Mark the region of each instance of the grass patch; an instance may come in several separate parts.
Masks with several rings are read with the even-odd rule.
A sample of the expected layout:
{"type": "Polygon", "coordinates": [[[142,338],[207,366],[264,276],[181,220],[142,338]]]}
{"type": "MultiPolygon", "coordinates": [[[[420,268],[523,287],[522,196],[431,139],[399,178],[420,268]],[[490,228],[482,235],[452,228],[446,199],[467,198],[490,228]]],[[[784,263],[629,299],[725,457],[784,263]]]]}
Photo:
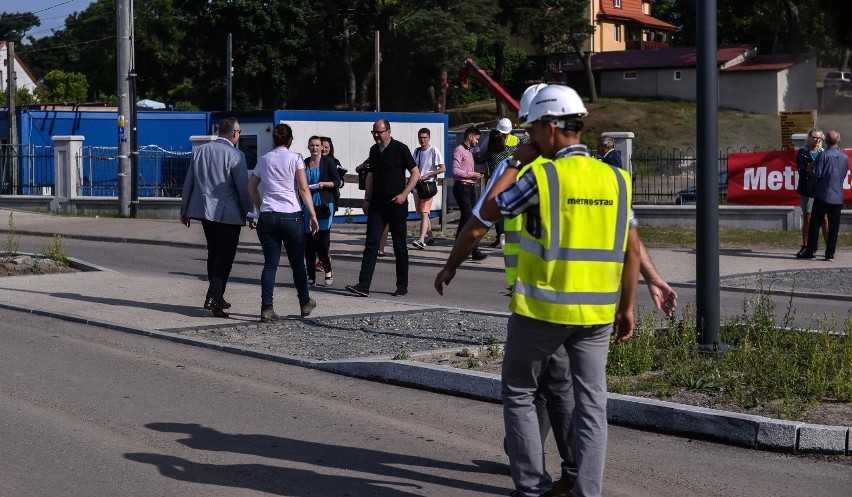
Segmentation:
{"type": "MultiPolygon", "coordinates": [[[[585,102],[590,114],[584,120],[583,142],[593,150],[597,148],[596,139],[602,132],[629,131],[635,133],[634,148],[660,147],[671,148],[695,148],[697,143],[697,112],[695,102],[683,101],[631,98],[599,98],[595,104],[585,102]]],[[[718,145],[721,150],[731,149],[735,151],[745,148],[750,151],[757,147],[764,149],[772,147],[779,149],[781,138],[780,122],[778,116],[757,114],[727,109],[718,109],[718,145]]],[[[496,122],[498,118],[494,100],[466,104],[458,110],[453,102],[448,103],[447,112],[452,128],[496,122]]],[[[820,112],[817,126],[825,130],[836,129],[843,136],[852,134],[852,122],[848,113],[833,114],[820,112]]]]}
{"type": "MultiPolygon", "coordinates": [[[[722,324],[721,341],[731,347],[727,353],[701,354],[695,345],[697,335],[694,307],[687,307],[679,318],[665,323],[657,322],[652,314],[642,314],[637,321],[634,337],[624,344],[611,347],[607,369],[610,391],[627,394],[644,393],[663,399],[679,396],[702,396],[704,402],[711,406],[719,404],[738,406],[745,410],[757,408],[781,419],[800,420],[810,408],[823,401],[852,402],[852,319],[849,315],[839,326],[835,319],[823,318],[815,330],[803,330],[775,325],[776,311],[773,300],[764,298],[759,290],[744,300],[742,313],[722,324]]],[[[789,307],[781,322],[791,322],[789,307]]]]}
{"type": "MultiPolygon", "coordinates": [[[[719,228],[719,235],[720,247],[725,248],[758,248],[771,249],[798,250],[801,245],[801,234],[797,231],[762,230],[734,228],[719,228]]],[[[696,230],[692,227],[657,227],[639,226],[638,231],[641,239],[647,247],[658,248],[694,248],[696,244],[696,230]]],[[[852,246],[852,233],[840,233],[838,239],[838,247],[852,246]]]]}

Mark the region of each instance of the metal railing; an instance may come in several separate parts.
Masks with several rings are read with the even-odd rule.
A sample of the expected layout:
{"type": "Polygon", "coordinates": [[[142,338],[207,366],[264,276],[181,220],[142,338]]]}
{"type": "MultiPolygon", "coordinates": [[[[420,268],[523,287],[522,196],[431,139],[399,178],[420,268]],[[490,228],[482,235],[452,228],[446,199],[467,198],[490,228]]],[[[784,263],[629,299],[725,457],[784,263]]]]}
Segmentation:
{"type": "Polygon", "coordinates": [[[54,183],[54,148],[50,146],[22,145],[5,145],[0,145],[0,194],[37,195],[52,195],[54,183]]]}
{"type": "MultiPolygon", "coordinates": [[[[168,150],[156,145],[150,145],[139,148],[137,159],[139,197],[180,197],[191,158],[191,151],[181,150],[168,150]]],[[[118,196],[118,147],[97,147],[91,146],[82,148],[82,194],[89,196],[118,196]]]]}
{"type": "MultiPolygon", "coordinates": [[[[692,148],[668,148],[651,147],[643,149],[634,147],[631,159],[633,175],[633,204],[661,204],[694,203],[696,180],[696,151],[692,148]]],[[[725,203],[727,191],[727,162],[729,154],[775,150],[771,147],[766,149],[755,147],[750,150],[744,147],[739,149],[729,148],[718,153],[718,167],[720,182],[720,202],[725,203]],[[725,184],[724,190],[721,183],[725,184]]]]}

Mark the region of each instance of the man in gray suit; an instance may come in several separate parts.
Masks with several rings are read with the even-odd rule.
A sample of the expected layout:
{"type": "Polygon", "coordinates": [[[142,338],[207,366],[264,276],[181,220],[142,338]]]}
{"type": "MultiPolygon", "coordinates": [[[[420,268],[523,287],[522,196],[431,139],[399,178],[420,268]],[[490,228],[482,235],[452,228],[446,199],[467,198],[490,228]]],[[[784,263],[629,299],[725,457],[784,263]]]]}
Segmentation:
{"type": "Polygon", "coordinates": [[[236,118],[228,117],[220,121],[218,138],[214,141],[200,146],[195,149],[183,188],[181,211],[181,222],[189,228],[191,219],[200,220],[206,237],[208,254],[207,263],[208,289],[203,308],[210,309],[215,317],[229,317],[225,310],[231,306],[224,298],[224,293],[235,256],[242,226],[246,224],[247,213],[254,210],[247,188],[248,174],[244,153],[235,147],[242,131],[236,118]]]}

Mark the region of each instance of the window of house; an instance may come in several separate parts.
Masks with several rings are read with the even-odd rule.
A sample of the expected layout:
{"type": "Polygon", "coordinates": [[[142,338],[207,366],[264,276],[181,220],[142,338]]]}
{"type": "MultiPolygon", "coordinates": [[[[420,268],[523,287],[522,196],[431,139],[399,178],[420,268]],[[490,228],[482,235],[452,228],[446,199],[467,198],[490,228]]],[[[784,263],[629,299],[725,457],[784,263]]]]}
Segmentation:
{"type": "Polygon", "coordinates": [[[619,23],[614,26],[614,38],[616,42],[621,42],[622,40],[622,27],[619,23]]]}
{"type": "Polygon", "coordinates": [[[621,0],[613,0],[613,4],[614,8],[621,8],[621,0]]]}
{"type": "Polygon", "coordinates": [[[682,71],[678,70],[675,70],[674,73],[674,79],[675,81],[679,81],[682,80],[682,71]]]}
{"type": "Polygon", "coordinates": [[[623,79],[628,80],[633,80],[637,79],[637,73],[635,72],[624,72],[623,75],[623,79]]]}

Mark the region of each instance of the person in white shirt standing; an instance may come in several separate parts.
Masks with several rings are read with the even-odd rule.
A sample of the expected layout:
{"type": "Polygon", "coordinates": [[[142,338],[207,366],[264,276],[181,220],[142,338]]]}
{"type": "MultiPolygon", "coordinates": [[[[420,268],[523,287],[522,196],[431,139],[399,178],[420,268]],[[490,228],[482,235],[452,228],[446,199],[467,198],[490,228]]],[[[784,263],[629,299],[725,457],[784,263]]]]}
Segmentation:
{"type": "MultiPolygon", "coordinates": [[[[430,144],[430,129],[423,127],[418,132],[418,140],[420,147],[414,149],[413,158],[420,171],[420,181],[437,184],[436,180],[439,175],[445,171],[445,165],[441,152],[430,144]]],[[[435,242],[431,230],[431,223],[429,217],[432,205],[432,198],[421,198],[415,189],[414,196],[416,209],[421,218],[419,238],[413,241],[412,245],[421,250],[435,242]]]]}

